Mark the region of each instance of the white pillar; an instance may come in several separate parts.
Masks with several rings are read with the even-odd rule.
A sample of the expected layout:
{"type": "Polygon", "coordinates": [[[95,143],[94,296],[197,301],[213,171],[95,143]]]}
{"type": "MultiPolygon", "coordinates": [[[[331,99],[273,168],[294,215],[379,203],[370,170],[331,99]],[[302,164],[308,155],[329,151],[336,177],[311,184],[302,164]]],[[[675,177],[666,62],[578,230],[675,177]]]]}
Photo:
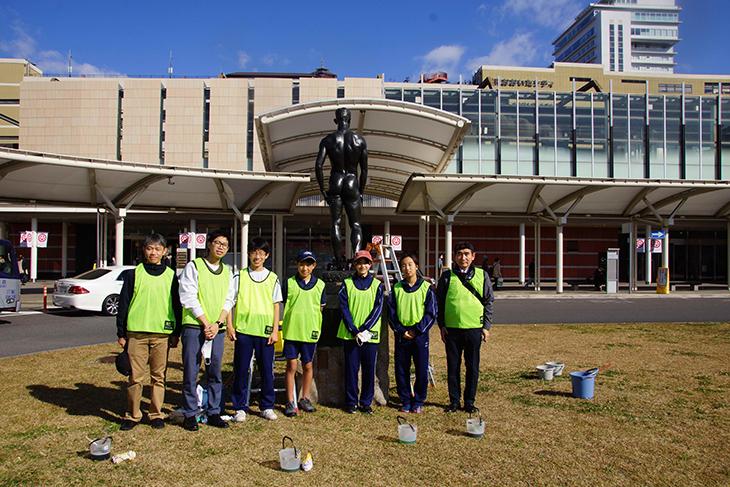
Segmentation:
{"type": "MultiPolygon", "coordinates": [[[[439,280],[441,270],[439,266],[440,244],[440,238],[439,231],[440,233],[439,224],[439,219],[435,217],[435,266],[436,270],[435,275],[435,279],[439,280]]],[[[728,232],[730,237],[730,224],[728,232]]],[[[730,286],[730,279],[729,281],[729,288],[730,286]]]]}
{"type": "Polygon", "coordinates": [[[190,223],[190,262],[196,258],[196,220],[191,218],[190,223]]]}
{"type": "Polygon", "coordinates": [[[525,265],[526,255],[525,257],[526,249],[525,224],[520,224],[519,229],[519,284],[524,286],[525,282],[525,265]]]}
{"type": "Polygon", "coordinates": [[[384,230],[383,241],[386,245],[390,245],[391,243],[390,225],[390,221],[384,221],[384,230]]]}
{"type": "Polygon", "coordinates": [[[645,260],[645,283],[650,285],[653,281],[652,276],[652,245],[650,245],[651,241],[651,225],[646,225],[645,228],[645,260]]]}
{"type": "MultiPolygon", "coordinates": [[[[116,221],[115,236],[115,259],[116,265],[123,265],[123,253],[124,231],[124,221],[126,214],[125,209],[119,209],[119,217],[116,221]]],[[[170,255],[170,259],[174,260],[176,256],[170,255]]]]}
{"type": "MultiPolygon", "coordinates": [[[[629,249],[629,294],[633,293],[634,289],[635,275],[635,261],[636,255],[635,251],[636,247],[636,224],[633,220],[629,224],[629,238],[630,242],[629,249]]],[[[619,286],[620,289],[620,283],[619,286]]]]}
{"type": "Polygon", "coordinates": [[[535,251],[535,281],[534,283],[536,292],[541,290],[541,225],[539,220],[535,222],[535,245],[534,243],[535,251]]]}
{"type": "Polygon", "coordinates": [[[61,274],[63,278],[67,277],[68,271],[68,267],[67,263],[68,257],[68,222],[63,221],[62,226],[62,246],[61,269],[61,274]]]}
{"type": "Polygon", "coordinates": [[[426,227],[427,229],[426,220],[427,216],[423,215],[419,217],[419,224],[418,239],[419,243],[418,258],[420,263],[420,267],[426,275],[427,264],[426,245],[426,227]]]}
{"type": "Polygon", "coordinates": [[[31,253],[30,262],[30,277],[32,282],[36,282],[37,278],[37,265],[38,259],[37,238],[38,222],[37,218],[32,218],[31,223],[31,229],[33,241],[31,248],[30,255],[31,253]]]}
{"type": "Polygon", "coordinates": [[[236,253],[239,251],[238,246],[238,228],[237,221],[235,217],[233,220],[232,232],[232,236],[233,256],[232,262],[233,260],[233,271],[234,273],[238,271],[236,259],[236,253]]]}
{"type": "MultiPolygon", "coordinates": [[[[662,256],[662,267],[669,268],[669,230],[668,226],[664,227],[663,226],[664,238],[662,256]]],[[[672,276],[670,273],[670,283],[672,278],[672,276]]]]}
{"type": "Polygon", "coordinates": [[[275,272],[279,277],[280,280],[286,278],[285,273],[285,260],[284,243],[283,220],[283,215],[276,215],[276,224],[275,247],[275,260],[274,264],[275,272]]]}
{"type": "Polygon", "coordinates": [[[241,225],[241,243],[240,270],[244,269],[248,267],[248,259],[247,255],[248,251],[249,235],[250,215],[244,213],[243,218],[241,225]]]}
{"type": "Polygon", "coordinates": [[[453,217],[449,216],[446,223],[445,228],[445,250],[444,254],[445,260],[445,267],[450,268],[452,267],[452,252],[453,254],[452,229],[453,217]]]}
{"type": "Polygon", "coordinates": [[[563,294],[563,225],[557,225],[556,228],[556,294],[563,294]]]}

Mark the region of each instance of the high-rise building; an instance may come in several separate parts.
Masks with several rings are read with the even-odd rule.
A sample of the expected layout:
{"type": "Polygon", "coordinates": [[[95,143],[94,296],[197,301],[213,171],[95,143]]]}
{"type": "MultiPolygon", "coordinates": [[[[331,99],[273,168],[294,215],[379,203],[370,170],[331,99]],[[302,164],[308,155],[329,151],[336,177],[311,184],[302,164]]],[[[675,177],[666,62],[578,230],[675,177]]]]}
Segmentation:
{"type": "Polygon", "coordinates": [[[674,47],[680,40],[678,33],[680,8],[675,5],[675,0],[602,0],[591,4],[580,13],[569,27],[554,40],[554,56],[556,62],[590,63],[601,64],[608,70],[614,72],[635,72],[669,74],[673,73],[675,52],[674,47]]]}

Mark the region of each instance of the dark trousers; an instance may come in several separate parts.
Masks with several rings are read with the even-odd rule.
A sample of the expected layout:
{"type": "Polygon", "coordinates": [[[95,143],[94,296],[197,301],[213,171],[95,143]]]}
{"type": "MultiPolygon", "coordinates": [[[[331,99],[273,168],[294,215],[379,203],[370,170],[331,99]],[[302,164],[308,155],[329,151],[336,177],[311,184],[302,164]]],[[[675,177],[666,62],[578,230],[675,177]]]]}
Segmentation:
{"type": "MultiPolygon", "coordinates": [[[[198,327],[183,327],[181,335],[183,371],[183,390],[182,407],[185,417],[194,416],[198,408],[197,381],[202,359],[201,348],[206,339],[203,330],[198,327]]],[[[221,414],[222,394],[221,365],[224,348],[225,333],[218,333],[213,340],[213,344],[210,364],[205,367],[207,379],[207,392],[208,398],[207,415],[221,414]]],[[[204,410],[207,405],[203,405],[204,410]]]]}
{"type": "Polygon", "coordinates": [[[460,374],[461,370],[461,358],[463,353],[466,370],[464,396],[464,406],[474,405],[479,372],[481,337],[481,328],[466,329],[448,328],[445,345],[447,360],[448,390],[451,404],[460,404],[461,388],[460,374]]]}
{"type": "Polygon", "coordinates": [[[343,340],[344,372],[344,378],[347,406],[358,406],[358,400],[357,390],[358,382],[358,372],[362,367],[361,382],[361,387],[359,403],[362,406],[371,406],[374,394],[374,386],[378,345],[377,343],[366,342],[361,346],[357,345],[356,340],[343,340]]]}
{"type": "Polygon", "coordinates": [[[260,400],[260,410],[273,409],[275,397],[273,372],[274,356],[275,352],[274,345],[267,345],[268,337],[260,337],[236,333],[236,338],[234,350],[234,372],[235,376],[233,386],[232,397],[233,409],[249,412],[248,398],[249,394],[248,383],[249,374],[254,372],[250,369],[252,353],[255,354],[257,366],[261,377],[260,400]]]}
{"type": "Polygon", "coordinates": [[[398,395],[403,407],[407,409],[423,406],[426,398],[428,385],[429,343],[429,335],[426,333],[409,340],[405,339],[399,334],[395,336],[394,363],[394,369],[398,395]],[[413,388],[414,395],[411,396],[410,380],[411,360],[413,360],[416,378],[413,388]]]}

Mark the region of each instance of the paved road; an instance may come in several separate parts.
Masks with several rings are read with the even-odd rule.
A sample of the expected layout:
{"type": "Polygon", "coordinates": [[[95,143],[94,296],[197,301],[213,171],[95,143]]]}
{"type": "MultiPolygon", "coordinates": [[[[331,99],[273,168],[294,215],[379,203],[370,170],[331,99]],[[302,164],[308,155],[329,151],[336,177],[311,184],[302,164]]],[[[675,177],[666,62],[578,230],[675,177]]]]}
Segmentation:
{"type": "MultiPolygon", "coordinates": [[[[495,303],[494,324],[608,323],[639,322],[721,322],[730,321],[730,292],[716,293],[680,293],[669,295],[643,294],[610,296],[597,294],[568,294],[560,296],[548,293],[499,294],[495,303]]],[[[34,311],[18,314],[0,314],[0,358],[4,358],[53,350],[116,342],[115,319],[90,313],[71,311],[52,311],[46,314],[34,311]]]]}

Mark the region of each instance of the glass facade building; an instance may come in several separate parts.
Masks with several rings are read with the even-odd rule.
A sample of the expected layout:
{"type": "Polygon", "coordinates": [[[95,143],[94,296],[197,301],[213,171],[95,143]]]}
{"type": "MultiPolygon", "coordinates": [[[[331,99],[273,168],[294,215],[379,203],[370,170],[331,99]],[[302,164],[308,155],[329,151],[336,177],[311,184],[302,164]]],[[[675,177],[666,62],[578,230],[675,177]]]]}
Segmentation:
{"type": "Polygon", "coordinates": [[[385,84],[384,98],[421,104],[459,114],[471,121],[471,127],[448,173],[635,179],[722,180],[730,181],[730,98],[721,95],[691,96],[680,94],[667,95],[579,92],[484,90],[468,85],[397,87],[385,84]]]}

